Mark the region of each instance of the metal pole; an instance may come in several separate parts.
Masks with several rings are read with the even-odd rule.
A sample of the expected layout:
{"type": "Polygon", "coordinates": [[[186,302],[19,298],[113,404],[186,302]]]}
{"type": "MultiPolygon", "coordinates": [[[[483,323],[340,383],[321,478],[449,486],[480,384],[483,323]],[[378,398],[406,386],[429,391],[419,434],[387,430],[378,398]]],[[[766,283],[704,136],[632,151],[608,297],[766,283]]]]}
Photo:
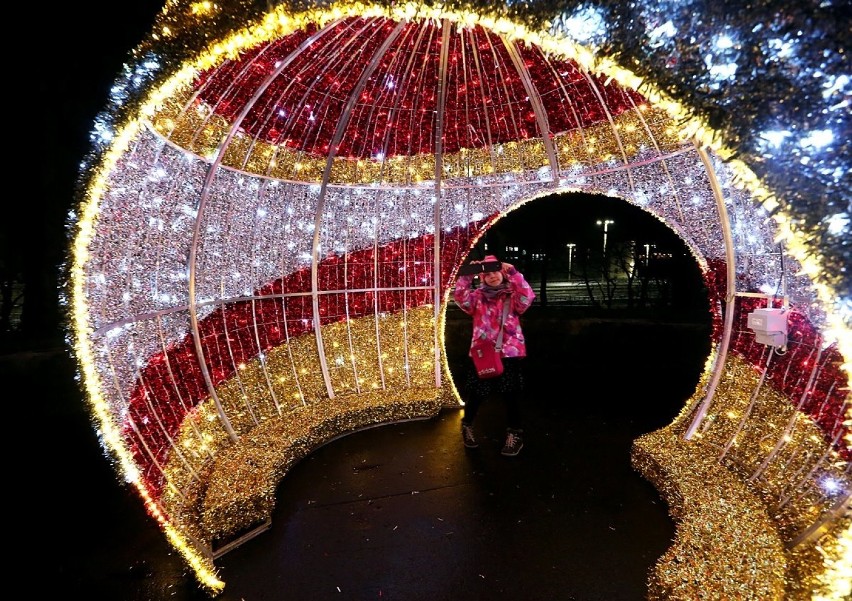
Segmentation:
{"type": "Polygon", "coordinates": [[[599,225],[603,225],[603,250],[604,256],[606,253],[607,239],[608,229],[608,225],[614,223],[614,221],[608,219],[606,220],[598,220],[597,223],[599,225]]]}
{"type": "Polygon", "coordinates": [[[569,261],[568,268],[569,266],[568,275],[568,280],[571,281],[572,275],[572,261],[573,257],[574,249],[576,245],[575,243],[568,243],[567,246],[569,250],[569,261]]]}

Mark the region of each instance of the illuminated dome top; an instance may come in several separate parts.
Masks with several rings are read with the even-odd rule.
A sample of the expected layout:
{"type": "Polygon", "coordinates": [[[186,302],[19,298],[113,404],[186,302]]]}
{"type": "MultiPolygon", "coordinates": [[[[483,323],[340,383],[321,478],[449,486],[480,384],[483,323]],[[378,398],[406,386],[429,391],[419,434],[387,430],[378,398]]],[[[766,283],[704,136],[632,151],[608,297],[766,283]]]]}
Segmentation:
{"type": "Polygon", "coordinates": [[[327,155],[336,124],[344,124],[335,155],[352,158],[436,153],[436,119],[444,118],[443,152],[449,153],[542,136],[543,128],[549,136],[591,126],[643,103],[643,97],[581,70],[574,62],[547,57],[539,47],[513,42],[479,27],[450,26],[444,41],[442,24],[431,21],[395,22],[390,20],[349,18],[323,30],[319,37],[314,26],[253,49],[198,79],[198,99],[228,121],[240,120],[240,131],[252,138],[317,155],[327,155]]]}
{"type": "MultiPolygon", "coordinates": [[[[660,1],[633,3],[609,0],[592,3],[539,1],[500,3],[483,0],[450,0],[435,8],[431,1],[420,4],[281,1],[226,0],[213,4],[174,0],[168,2],[157,19],[151,36],[133,51],[132,61],[112,89],[111,105],[98,119],[93,158],[110,144],[112,127],[134,112],[150,84],[170,78],[181,65],[235,32],[245,39],[256,22],[268,31],[292,26],[281,14],[308,14],[307,21],[337,11],[336,19],[347,13],[346,5],[354,5],[360,15],[381,19],[380,5],[411,21],[437,20],[441,11],[456,11],[460,21],[475,24],[471,11],[485,17],[490,29],[517,32],[512,24],[522,24],[527,30],[572,38],[600,56],[611,58],[640,77],[682,104],[686,111],[717,133],[726,153],[744,161],[763,182],[771,211],[778,207],[797,236],[797,259],[813,261],[808,274],[836,297],[835,307],[846,326],[852,326],[852,247],[850,243],[852,188],[847,181],[850,171],[848,99],[852,83],[848,76],[848,23],[842,2],[794,3],[771,0],[728,3],[725,12],[703,3],[660,1]],[[270,17],[273,5],[279,16],[270,17]]],[[[374,41],[372,48],[348,46],[338,63],[343,64],[382,43],[374,41]]],[[[220,53],[245,43],[230,41],[215,48],[220,53]]],[[[422,50],[430,42],[435,49],[440,39],[412,42],[422,50]]],[[[366,153],[379,142],[352,144],[366,153]]],[[[591,54],[583,54],[584,67],[595,60],[591,54]]],[[[411,67],[417,67],[422,57],[412,56],[411,67]]],[[[466,67],[467,72],[485,71],[480,66],[466,67]]],[[[332,67],[335,73],[346,72],[344,67],[332,67]]],[[[262,54],[265,42],[254,51],[262,54]]]]}

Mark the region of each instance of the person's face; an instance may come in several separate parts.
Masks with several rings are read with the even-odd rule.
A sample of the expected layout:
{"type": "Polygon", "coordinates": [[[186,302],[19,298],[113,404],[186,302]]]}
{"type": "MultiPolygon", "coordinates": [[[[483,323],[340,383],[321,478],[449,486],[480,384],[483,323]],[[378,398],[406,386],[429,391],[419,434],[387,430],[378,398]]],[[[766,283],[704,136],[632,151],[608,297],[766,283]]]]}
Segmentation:
{"type": "Polygon", "coordinates": [[[483,279],[486,285],[493,287],[498,286],[502,283],[503,279],[503,275],[501,271],[495,271],[483,274],[483,279]]]}

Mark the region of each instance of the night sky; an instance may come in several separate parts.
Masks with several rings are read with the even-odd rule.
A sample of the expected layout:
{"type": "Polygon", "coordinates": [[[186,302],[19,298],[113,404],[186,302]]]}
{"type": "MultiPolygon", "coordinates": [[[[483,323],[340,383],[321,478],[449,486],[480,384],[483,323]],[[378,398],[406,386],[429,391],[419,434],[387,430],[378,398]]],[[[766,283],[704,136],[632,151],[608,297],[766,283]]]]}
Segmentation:
{"type": "Polygon", "coordinates": [[[96,115],[106,106],[110,87],[130,52],[151,29],[154,18],[163,3],[145,0],[119,5],[102,3],[61,3],[50,9],[50,32],[47,38],[51,68],[43,68],[30,74],[36,81],[39,90],[34,94],[37,121],[43,129],[42,135],[50,158],[42,163],[42,175],[40,182],[43,186],[44,209],[37,212],[43,217],[57,217],[63,222],[68,209],[72,207],[78,167],[83,156],[89,150],[89,135],[96,115]]]}
{"type": "Polygon", "coordinates": [[[28,176],[8,197],[8,218],[0,220],[0,251],[4,262],[23,261],[23,277],[27,283],[28,299],[37,316],[28,332],[39,340],[26,340],[28,345],[53,344],[60,332],[59,288],[68,247],[66,224],[69,211],[75,207],[79,165],[90,148],[89,137],[96,115],[107,105],[109,91],[129,53],[151,29],[162,2],[143,0],[122,4],[95,2],[43,4],[31,3],[24,9],[30,11],[30,19],[24,19],[40,28],[23,50],[24,64],[14,100],[21,109],[20,114],[9,113],[8,123],[25,142],[25,156],[20,157],[28,176]],[[35,196],[28,186],[35,181],[35,196]]]}

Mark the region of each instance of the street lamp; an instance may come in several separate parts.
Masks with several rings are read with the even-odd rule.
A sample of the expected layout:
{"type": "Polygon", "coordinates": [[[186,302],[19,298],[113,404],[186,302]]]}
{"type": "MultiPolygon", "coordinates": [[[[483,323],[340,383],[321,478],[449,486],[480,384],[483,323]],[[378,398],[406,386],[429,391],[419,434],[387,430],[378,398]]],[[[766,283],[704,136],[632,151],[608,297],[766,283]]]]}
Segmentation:
{"type": "Polygon", "coordinates": [[[567,243],[566,245],[569,250],[568,267],[569,268],[568,273],[568,280],[571,281],[572,269],[572,261],[574,250],[576,243],[567,243]]]}
{"type": "Polygon", "coordinates": [[[646,251],[645,258],[646,268],[649,264],[650,250],[650,248],[652,248],[656,246],[654,244],[646,243],[644,246],[646,251]]]}
{"type": "Polygon", "coordinates": [[[610,224],[614,224],[614,221],[608,219],[606,220],[597,220],[597,224],[603,226],[603,252],[605,255],[606,251],[607,237],[608,231],[608,227],[610,224]]]}

